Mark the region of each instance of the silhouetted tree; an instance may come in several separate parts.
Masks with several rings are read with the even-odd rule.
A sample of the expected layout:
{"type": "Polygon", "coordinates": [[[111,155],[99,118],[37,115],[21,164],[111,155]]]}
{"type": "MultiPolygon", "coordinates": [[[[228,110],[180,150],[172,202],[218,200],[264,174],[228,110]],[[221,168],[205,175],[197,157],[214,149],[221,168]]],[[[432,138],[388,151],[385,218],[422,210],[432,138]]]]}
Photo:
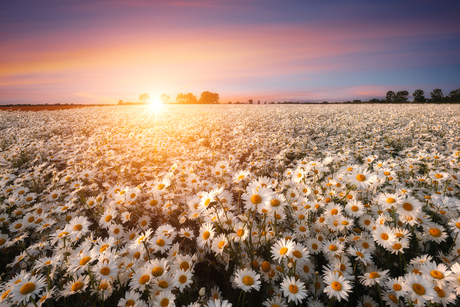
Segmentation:
{"type": "Polygon", "coordinates": [[[381,101],[379,99],[375,98],[371,99],[367,102],[372,103],[380,103],[381,101]]]}
{"type": "Polygon", "coordinates": [[[443,94],[441,89],[437,88],[438,89],[434,89],[431,93],[432,102],[436,103],[438,102],[442,102],[444,98],[443,94]]]}
{"type": "Polygon", "coordinates": [[[424,95],[424,91],[420,89],[416,89],[418,90],[415,90],[413,94],[414,100],[416,102],[426,102],[426,99],[424,95]]]}
{"type": "Polygon", "coordinates": [[[170,96],[166,94],[162,94],[160,97],[160,99],[161,103],[165,104],[169,104],[171,101],[171,100],[170,96]]]}
{"type": "Polygon", "coordinates": [[[386,93],[386,97],[385,100],[387,103],[391,103],[395,101],[396,95],[394,91],[389,91],[386,93]]]}
{"type": "Polygon", "coordinates": [[[149,99],[150,99],[150,97],[148,93],[144,93],[140,95],[139,98],[140,101],[144,102],[149,99]]]}
{"type": "Polygon", "coordinates": [[[123,104],[123,100],[119,100],[118,105],[122,105],[123,104]]]}
{"type": "Polygon", "coordinates": [[[407,102],[409,93],[407,92],[409,91],[404,90],[402,91],[398,91],[396,94],[395,98],[395,102],[407,102]]]}
{"type": "Polygon", "coordinates": [[[449,101],[452,102],[460,103],[460,88],[455,90],[454,90],[450,92],[449,97],[449,101]]]}
{"type": "Polygon", "coordinates": [[[181,93],[177,95],[176,99],[176,103],[185,104],[196,104],[198,101],[196,97],[196,96],[191,93],[188,93],[186,94],[181,93]]]}
{"type": "Polygon", "coordinates": [[[219,94],[217,93],[212,93],[208,91],[206,91],[202,93],[200,99],[199,98],[199,103],[208,104],[215,104],[219,103],[219,94]]]}
{"type": "Polygon", "coordinates": [[[249,99],[248,102],[249,104],[253,104],[253,99],[249,99]]]}

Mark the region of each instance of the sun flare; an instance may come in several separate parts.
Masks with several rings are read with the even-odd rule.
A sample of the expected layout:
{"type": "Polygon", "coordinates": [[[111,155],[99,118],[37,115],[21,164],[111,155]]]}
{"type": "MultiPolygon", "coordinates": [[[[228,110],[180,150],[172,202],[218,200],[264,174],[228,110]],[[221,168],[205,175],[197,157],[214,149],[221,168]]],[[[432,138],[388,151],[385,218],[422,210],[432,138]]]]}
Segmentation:
{"type": "Polygon", "coordinates": [[[153,97],[153,98],[150,102],[150,106],[152,109],[156,109],[160,108],[162,104],[160,98],[158,97],[153,97]]]}

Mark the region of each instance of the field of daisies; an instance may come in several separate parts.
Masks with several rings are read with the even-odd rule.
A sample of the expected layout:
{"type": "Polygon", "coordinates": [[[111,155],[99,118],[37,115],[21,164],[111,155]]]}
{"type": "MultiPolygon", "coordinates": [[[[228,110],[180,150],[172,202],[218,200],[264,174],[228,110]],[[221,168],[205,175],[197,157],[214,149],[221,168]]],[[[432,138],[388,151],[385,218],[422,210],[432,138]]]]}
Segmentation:
{"type": "Polygon", "coordinates": [[[460,284],[460,107],[452,105],[205,105],[181,106],[165,105],[158,109],[143,106],[95,107],[67,110],[34,112],[0,111],[0,306],[186,306],[229,307],[259,306],[272,307],[303,306],[459,306],[460,284]]]}

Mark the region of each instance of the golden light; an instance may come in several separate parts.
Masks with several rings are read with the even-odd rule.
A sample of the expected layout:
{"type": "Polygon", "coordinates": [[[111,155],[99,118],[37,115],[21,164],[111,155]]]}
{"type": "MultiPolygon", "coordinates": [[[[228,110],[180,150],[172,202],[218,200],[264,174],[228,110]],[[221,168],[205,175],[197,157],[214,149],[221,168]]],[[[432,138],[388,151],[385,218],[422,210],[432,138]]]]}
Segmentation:
{"type": "Polygon", "coordinates": [[[150,106],[151,108],[156,109],[160,107],[161,107],[162,103],[159,96],[155,96],[151,99],[150,106]]]}

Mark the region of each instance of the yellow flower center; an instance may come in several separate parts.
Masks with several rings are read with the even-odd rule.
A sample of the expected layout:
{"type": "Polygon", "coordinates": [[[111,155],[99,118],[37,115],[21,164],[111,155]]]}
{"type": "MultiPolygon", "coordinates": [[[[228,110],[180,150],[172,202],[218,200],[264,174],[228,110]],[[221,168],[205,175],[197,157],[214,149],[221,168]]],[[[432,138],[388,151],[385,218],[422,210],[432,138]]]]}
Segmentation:
{"type": "Polygon", "coordinates": [[[140,277],[139,282],[142,286],[143,285],[149,281],[150,280],[150,276],[148,275],[144,275],[140,277]]]}
{"type": "Polygon", "coordinates": [[[182,284],[185,284],[183,283],[187,282],[187,276],[183,275],[182,274],[179,278],[179,282],[182,284]]]}
{"type": "Polygon", "coordinates": [[[83,258],[82,258],[79,263],[81,266],[86,265],[91,259],[91,257],[87,256],[83,258]]]}
{"type": "Polygon", "coordinates": [[[203,234],[203,239],[205,240],[209,239],[209,238],[211,234],[209,231],[205,231],[203,234]]]}
{"type": "Polygon", "coordinates": [[[372,272],[369,274],[369,278],[376,279],[374,278],[379,278],[380,276],[380,274],[376,272],[372,272]]]}
{"type": "Polygon", "coordinates": [[[256,205],[260,203],[261,203],[262,199],[259,195],[255,194],[253,195],[252,195],[250,199],[251,199],[251,202],[256,205]]]}
{"type": "Polygon", "coordinates": [[[430,273],[430,275],[434,278],[439,279],[443,279],[444,277],[443,273],[439,271],[435,270],[432,270],[430,273]]]}
{"type": "Polygon", "coordinates": [[[361,174],[358,174],[356,177],[357,180],[361,182],[365,181],[366,179],[365,175],[361,174]]]}
{"type": "Polygon", "coordinates": [[[342,286],[340,282],[336,281],[334,281],[331,285],[332,288],[336,291],[340,291],[342,290],[342,286]]]}
{"type": "Polygon", "coordinates": [[[277,199],[272,199],[270,203],[272,207],[278,207],[280,205],[280,201],[277,199]]]}
{"type": "Polygon", "coordinates": [[[253,278],[249,276],[244,276],[242,280],[243,282],[246,286],[250,286],[254,284],[254,282],[253,278]]]}
{"type": "Polygon", "coordinates": [[[20,292],[22,295],[26,295],[34,291],[36,287],[35,283],[31,282],[25,284],[21,287],[20,292]]]}
{"type": "Polygon", "coordinates": [[[338,247],[337,246],[332,244],[332,245],[329,246],[329,250],[332,251],[337,251],[338,249],[338,247]]]}
{"type": "Polygon", "coordinates": [[[105,275],[109,275],[111,271],[110,268],[107,267],[103,267],[100,271],[101,274],[107,276],[105,275]]]}
{"type": "Polygon", "coordinates": [[[289,291],[294,294],[298,293],[298,287],[296,285],[292,284],[290,285],[289,286],[289,291]]]}
{"type": "Polygon", "coordinates": [[[443,234],[442,233],[439,229],[435,228],[430,228],[429,233],[434,237],[439,237],[443,234]]]}
{"type": "Polygon", "coordinates": [[[413,210],[413,206],[409,203],[404,203],[403,206],[404,210],[408,211],[412,211],[413,210]]]}
{"type": "Polygon", "coordinates": [[[279,252],[281,256],[282,255],[283,255],[287,253],[288,252],[288,248],[284,247],[282,247],[279,252]]]}
{"type": "Polygon", "coordinates": [[[84,283],[80,281],[78,281],[74,283],[71,287],[71,291],[74,292],[78,291],[82,289],[84,285],[84,283]]]}
{"type": "Polygon", "coordinates": [[[158,286],[164,289],[168,288],[169,285],[167,281],[160,281],[158,284],[158,286]]]}
{"type": "Polygon", "coordinates": [[[165,245],[165,241],[162,239],[158,239],[156,243],[157,243],[158,246],[162,246],[161,247],[165,245]]]}
{"type": "Polygon", "coordinates": [[[164,271],[165,270],[161,267],[156,267],[152,269],[151,274],[156,277],[158,277],[162,275],[163,275],[164,271]]]}
{"type": "Polygon", "coordinates": [[[169,300],[168,298],[164,298],[160,303],[161,307],[167,307],[169,304],[169,300]]]}
{"type": "Polygon", "coordinates": [[[387,200],[387,203],[391,203],[390,204],[397,202],[396,201],[395,199],[390,197],[391,198],[387,198],[386,202],[387,200]]]}
{"type": "Polygon", "coordinates": [[[420,295],[424,295],[426,292],[425,288],[420,284],[416,283],[415,282],[412,286],[413,291],[417,294],[420,295]]]}

